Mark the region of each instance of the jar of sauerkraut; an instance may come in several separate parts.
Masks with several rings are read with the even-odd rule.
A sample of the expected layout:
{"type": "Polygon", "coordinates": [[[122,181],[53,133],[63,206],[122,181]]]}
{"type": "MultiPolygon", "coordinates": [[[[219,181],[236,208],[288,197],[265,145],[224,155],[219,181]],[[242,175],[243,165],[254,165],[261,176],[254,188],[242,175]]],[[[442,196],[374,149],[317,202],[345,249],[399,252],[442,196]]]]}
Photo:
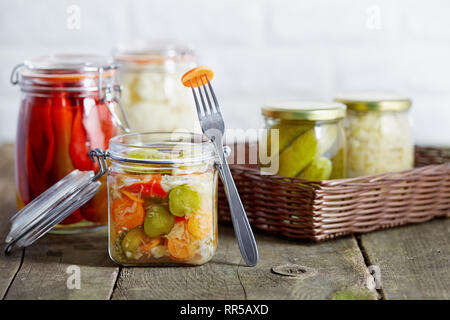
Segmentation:
{"type": "Polygon", "coordinates": [[[215,252],[217,244],[217,194],[218,178],[215,166],[215,150],[213,144],[201,135],[185,133],[143,133],[119,136],[111,139],[108,155],[111,161],[108,171],[109,229],[109,251],[111,259],[122,265],[184,264],[199,265],[208,262],[215,252]]]}
{"type": "Polygon", "coordinates": [[[348,144],[348,152],[347,173],[349,177],[353,177],[405,170],[413,168],[414,158],[414,149],[409,110],[411,106],[411,100],[394,94],[366,93],[358,93],[338,96],[335,100],[347,105],[348,110],[347,115],[346,133],[348,144]]]}
{"type": "Polygon", "coordinates": [[[181,76],[195,65],[195,56],[193,51],[186,46],[174,44],[170,42],[141,42],[118,45],[114,50],[114,57],[120,66],[120,83],[122,87],[121,101],[125,109],[132,131],[170,132],[174,131],[201,132],[195,108],[190,90],[182,85],[180,81],[181,76]]]}
{"type": "Polygon", "coordinates": [[[262,109],[262,113],[265,117],[265,126],[268,131],[267,138],[260,141],[260,147],[268,154],[265,160],[264,152],[260,152],[260,163],[263,174],[274,174],[316,181],[341,178],[345,178],[346,144],[343,122],[346,112],[346,108],[344,104],[333,102],[307,101],[288,101],[266,104],[262,109]]]}

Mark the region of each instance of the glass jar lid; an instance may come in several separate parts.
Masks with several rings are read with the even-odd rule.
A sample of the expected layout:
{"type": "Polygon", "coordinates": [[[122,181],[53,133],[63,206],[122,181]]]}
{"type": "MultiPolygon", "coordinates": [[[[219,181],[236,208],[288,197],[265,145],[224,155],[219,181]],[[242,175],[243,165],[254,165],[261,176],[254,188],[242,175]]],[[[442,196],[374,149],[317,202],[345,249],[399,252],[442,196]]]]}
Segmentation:
{"type": "Polygon", "coordinates": [[[344,104],[336,102],[320,101],[294,100],[288,101],[281,101],[265,104],[262,108],[262,114],[267,117],[288,120],[300,120],[317,121],[334,120],[344,118],[346,114],[346,107],[344,104]]]}
{"type": "Polygon", "coordinates": [[[382,92],[356,92],[354,93],[349,93],[338,95],[334,100],[341,103],[347,105],[348,109],[362,111],[404,111],[410,108],[412,103],[410,99],[400,95],[394,93],[382,92]]]}
{"type": "Polygon", "coordinates": [[[6,245],[5,251],[8,255],[14,247],[24,247],[29,246],[66,218],[76,210],[82,206],[96,194],[101,185],[99,178],[107,171],[106,153],[98,149],[90,151],[89,155],[93,161],[98,161],[100,170],[96,175],[93,171],[80,171],[76,169],[64,177],[29,203],[19,211],[10,219],[11,223],[10,231],[5,240],[6,245]]]}
{"type": "Polygon", "coordinates": [[[167,133],[159,132],[147,132],[143,133],[133,133],[117,136],[111,139],[109,144],[108,155],[112,160],[144,164],[177,164],[198,163],[216,158],[216,152],[213,143],[205,136],[200,134],[180,132],[167,133]]]}
{"type": "Polygon", "coordinates": [[[77,55],[73,54],[53,54],[29,59],[20,64],[15,67],[11,76],[11,82],[14,84],[19,84],[23,90],[31,89],[44,90],[67,90],[71,91],[84,90],[97,90],[100,86],[104,87],[112,83],[116,83],[116,78],[118,66],[114,64],[112,59],[99,55],[95,55],[81,54],[77,55]]]}
{"type": "Polygon", "coordinates": [[[101,184],[96,178],[93,171],[84,171],[74,170],[40,195],[18,212],[10,219],[11,223],[11,229],[5,240],[6,245],[5,251],[8,255],[13,247],[24,247],[29,246],[66,218],[73,212],[82,206],[96,194],[101,184]]]}

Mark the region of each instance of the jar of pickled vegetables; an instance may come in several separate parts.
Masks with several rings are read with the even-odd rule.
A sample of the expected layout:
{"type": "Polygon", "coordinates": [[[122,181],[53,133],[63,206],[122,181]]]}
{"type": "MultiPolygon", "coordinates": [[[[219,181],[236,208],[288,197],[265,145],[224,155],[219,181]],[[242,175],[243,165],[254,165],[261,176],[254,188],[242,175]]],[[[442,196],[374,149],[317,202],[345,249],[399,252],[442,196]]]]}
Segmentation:
{"type": "MultiPolygon", "coordinates": [[[[81,55],[51,55],[25,61],[14,69],[11,79],[12,83],[19,85],[22,93],[15,148],[16,152],[15,175],[19,210],[47,189],[75,169],[85,171],[98,169],[98,165],[89,158],[89,150],[97,148],[108,149],[109,139],[117,134],[118,130],[117,122],[113,118],[118,99],[116,92],[118,88],[117,69],[109,60],[101,56],[81,55]]],[[[102,178],[103,183],[95,197],[55,227],[52,232],[75,232],[107,225],[107,198],[106,179],[102,178]]]]}
{"type": "Polygon", "coordinates": [[[120,83],[123,89],[121,100],[126,112],[132,129],[136,131],[170,132],[174,131],[201,132],[195,108],[190,90],[182,85],[180,81],[181,76],[195,65],[195,56],[192,50],[185,46],[174,44],[170,42],[138,42],[118,45],[114,50],[114,57],[120,65],[120,83]]]}
{"type": "Polygon", "coordinates": [[[316,181],[341,178],[345,178],[346,156],[346,142],[343,124],[343,119],[346,113],[345,105],[335,102],[301,101],[284,101],[267,104],[261,109],[265,119],[265,126],[268,130],[267,139],[262,139],[260,146],[266,151],[268,161],[262,161],[260,152],[260,164],[263,173],[292,177],[316,181]]]}
{"type": "Polygon", "coordinates": [[[409,110],[411,106],[411,100],[395,94],[381,93],[356,93],[338,96],[335,100],[347,105],[348,111],[347,116],[346,133],[348,144],[348,161],[347,172],[349,177],[353,177],[405,170],[413,168],[414,160],[414,148],[409,110]]]}
{"type": "Polygon", "coordinates": [[[110,143],[109,156],[111,161],[108,171],[109,227],[109,256],[116,262],[122,265],[182,264],[199,265],[208,262],[215,252],[217,244],[217,194],[218,178],[215,166],[215,150],[211,142],[200,135],[185,133],[134,133],[113,138],[110,143]]]}

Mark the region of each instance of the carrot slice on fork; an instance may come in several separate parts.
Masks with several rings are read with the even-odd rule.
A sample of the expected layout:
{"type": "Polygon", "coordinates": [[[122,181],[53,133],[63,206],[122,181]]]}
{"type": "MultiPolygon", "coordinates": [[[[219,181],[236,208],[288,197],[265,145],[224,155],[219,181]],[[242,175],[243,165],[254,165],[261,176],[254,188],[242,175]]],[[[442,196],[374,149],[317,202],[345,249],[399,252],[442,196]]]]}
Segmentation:
{"type": "Polygon", "coordinates": [[[182,78],[182,82],[184,86],[189,87],[197,87],[203,85],[207,83],[207,80],[210,81],[214,78],[214,73],[212,69],[208,67],[204,66],[200,66],[190,70],[183,75],[182,78]]]}

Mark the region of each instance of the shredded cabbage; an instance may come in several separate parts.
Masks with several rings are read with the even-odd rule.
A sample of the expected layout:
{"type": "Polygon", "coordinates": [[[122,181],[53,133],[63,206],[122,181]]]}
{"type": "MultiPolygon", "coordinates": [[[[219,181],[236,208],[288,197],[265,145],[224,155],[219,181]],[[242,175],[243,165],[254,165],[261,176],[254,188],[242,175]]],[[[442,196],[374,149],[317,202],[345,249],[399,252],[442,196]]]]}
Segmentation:
{"type": "Polygon", "coordinates": [[[347,176],[352,177],[405,170],[413,168],[414,156],[413,141],[408,113],[404,112],[362,111],[348,110],[347,124],[346,128],[348,151],[347,168],[347,176]]]}

